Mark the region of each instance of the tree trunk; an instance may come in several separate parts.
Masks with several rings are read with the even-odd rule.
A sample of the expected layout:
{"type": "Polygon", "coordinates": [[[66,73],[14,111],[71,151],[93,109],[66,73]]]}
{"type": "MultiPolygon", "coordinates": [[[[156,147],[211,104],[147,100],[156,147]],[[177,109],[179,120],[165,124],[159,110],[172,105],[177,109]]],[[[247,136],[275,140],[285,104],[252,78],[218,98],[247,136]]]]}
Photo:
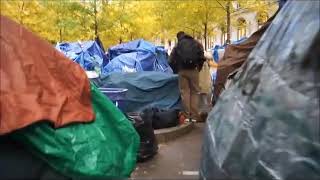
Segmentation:
{"type": "Polygon", "coordinates": [[[166,43],[165,42],[164,38],[162,38],[161,37],[160,42],[162,45],[166,43]]]}
{"type": "Polygon", "coordinates": [[[23,14],[25,2],[23,1],[22,0],[22,5],[19,12],[19,20],[20,24],[24,25],[23,24],[23,14]]]}
{"type": "Polygon", "coordinates": [[[230,44],[231,40],[231,36],[230,38],[231,34],[230,29],[230,18],[231,20],[230,15],[230,0],[227,2],[226,10],[227,8],[227,38],[226,43],[229,44],[230,44]]]}
{"type": "Polygon", "coordinates": [[[62,29],[60,27],[59,32],[59,39],[61,43],[62,41],[62,29]]]}
{"type": "Polygon", "coordinates": [[[94,0],[94,15],[95,27],[94,25],[95,29],[95,38],[99,37],[98,36],[98,30],[97,15],[97,8],[96,10],[97,7],[96,0],[94,0]]]}
{"type": "Polygon", "coordinates": [[[208,33],[207,30],[207,23],[204,23],[204,36],[205,46],[205,50],[207,50],[208,44],[207,38],[208,40],[207,33],[208,33]]]}
{"type": "Polygon", "coordinates": [[[224,32],[221,30],[221,45],[223,45],[224,44],[223,39],[224,32]]]}

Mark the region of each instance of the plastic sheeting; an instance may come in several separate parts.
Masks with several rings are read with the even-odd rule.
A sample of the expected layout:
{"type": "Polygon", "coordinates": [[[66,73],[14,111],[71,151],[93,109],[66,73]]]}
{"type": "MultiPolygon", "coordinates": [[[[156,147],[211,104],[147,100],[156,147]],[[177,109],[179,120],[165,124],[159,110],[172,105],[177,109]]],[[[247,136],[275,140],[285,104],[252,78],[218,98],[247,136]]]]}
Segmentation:
{"type": "Polygon", "coordinates": [[[97,118],[92,123],[84,124],[73,124],[63,128],[55,129],[44,123],[33,125],[19,131],[13,136],[16,140],[23,144],[45,161],[56,170],[65,175],[76,179],[81,178],[128,178],[135,167],[139,144],[139,137],[132,124],[113,104],[110,100],[105,97],[93,84],[91,88],[93,107],[97,118]]]}
{"type": "Polygon", "coordinates": [[[320,28],[319,19],[320,1],[288,1],[281,10],[254,49],[230,88],[223,92],[213,110],[209,115],[205,131],[200,170],[200,174],[203,179],[275,179],[279,180],[302,179],[320,179],[320,170],[319,109],[320,65],[319,60],[320,28]]]}
{"type": "Polygon", "coordinates": [[[85,122],[92,121],[94,117],[90,96],[90,85],[85,73],[82,68],[65,57],[47,42],[41,39],[20,25],[4,16],[1,16],[1,48],[0,71],[0,105],[1,109],[0,116],[0,134],[8,133],[17,129],[25,127],[33,123],[45,119],[53,123],[57,128],[73,122],[85,122]]]}
{"type": "Polygon", "coordinates": [[[115,46],[110,48],[107,55],[108,61],[111,61],[107,65],[103,67],[102,73],[105,75],[109,74],[113,72],[130,72],[151,71],[157,71],[171,73],[173,72],[168,63],[167,53],[163,47],[153,45],[153,44],[143,40],[137,40],[115,46]]]}
{"type": "Polygon", "coordinates": [[[227,46],[223,57],[219,63],[218,65],[216,77],[214,85],[213,94],[212,104],[214,105],[219,97],[219,96],[223,90],[227,88],[228,80],[232,74],[236,74],[236,72],[242,65],[247,59],[251,52],[259,41],[271,23],[275,16],[276,16],[277,12],[276,13],[276,14],[269,19],[268,20],[262,27],[255,32],[247,39],[241,43],[239,44],[232,44],[227,46]]]}
{"type": "Polygon", "coordinates": [[[180,92],[178,86],[178,79],[177,75],[160,72],[139,72],[135,73],[113,73],[103,78],[97,79],[92,81],[99,87],[120,88],[124,88],[128,90],[124,99],[123,100],[126,105],[123,110],[126,112],[139,112],[148,107],[153,107],[166,110],[169,109],[181,109],[181,105],[180,92]]]}
{"type": "Polygon", "coordinates": [[[86,41],[82,42],[77,42],[63,43],[59,43],[56,45],[56,49],[57,49],[63,53],[69,58],[80,65],[80,66],[86,70],[92,71],[93,70],[100,71],[104,65],[108,63],[107,57],[105,55],[102,49],[96,41],[86,41]]]}

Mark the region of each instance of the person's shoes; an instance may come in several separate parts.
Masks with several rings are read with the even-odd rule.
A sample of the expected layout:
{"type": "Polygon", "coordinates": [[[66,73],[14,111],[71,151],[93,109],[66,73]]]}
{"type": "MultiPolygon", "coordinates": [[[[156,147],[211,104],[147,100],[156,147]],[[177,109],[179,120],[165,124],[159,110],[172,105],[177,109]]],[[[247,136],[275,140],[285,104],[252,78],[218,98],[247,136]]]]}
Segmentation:
{"type": "Polygon", "coordinates": [[[196,119],[192,118],[188,117],[190,118],[186,118],[185,122],[194,123],[198,122],[197,121],[196,119]]]}
{"type": "Polygon", "coordinates": [[[199,114],[200,118],[199,122],[205,122],[208,116],[208,113],[206,112],[202,112],[199,114]]]}

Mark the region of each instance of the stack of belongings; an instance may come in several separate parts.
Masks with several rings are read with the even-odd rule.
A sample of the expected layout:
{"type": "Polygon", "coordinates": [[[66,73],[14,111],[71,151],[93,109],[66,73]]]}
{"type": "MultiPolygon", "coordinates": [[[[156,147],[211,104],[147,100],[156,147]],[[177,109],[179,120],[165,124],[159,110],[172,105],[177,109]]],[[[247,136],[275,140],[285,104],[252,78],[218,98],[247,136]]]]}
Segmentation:
{"type": "Polygon", "coordinates": [[[246,60],[251,52],[258,42],[264,33],[271,23],[275,16],[275,15],[269,19],[263,26],[249,37],[250,38],[245,38],[226,46],[223,58],[219,61],[216,76],[214,80],[213,91],[212,101],[212,105],[216,105],[215,104],[223,90],[227,89],[230,81],[238,71],[239,69],[246,60]]]}
{"type": "Polygon", "coordinates": [[[165,110],[174,109],[181,109],[181,100],[178,85],[178,80],[177,75],[174,75],[171,68],[168,63],[168,56],[166,51],[163,47],[154,45],[149,42],[140,39],[108,48],[107,58],[108,64],[103,67],[101,76],[99,78],[91,79],[91,81],[108,95],[117,93],[117,96],[110,97],[115,103],[120,104],[119,108],[124,112],[141,112],[146,108],[153,107],[165,110]],[[121,94],[118,90],[122,90],[121,94]],[[171,93],[167,94],[169,90],[171,93]]]}
{"type": "Polygon", "coordinates": [[[140,144],[138,156],[138,162],[143,162],[152,158],[157,153],[158,147],[154,132],[154,129],[170,128],[179,124],[179,112],[182,107],[181,102],[180,94],[178,86],[178,79],[177,75],[167,73],[150,71],[152,72],[121,73],[112,73],[104,77],[92,80],[92,82],[102,89],[106,87],[116,89],[122,88],[128,91],[123,95],[118,95],[116,100],[125,106],[120,106],[120,109],[127,115],[128,119],[132,121],[134,126],[140,137],[140,144]]]}
{"type": "Polygon", "coordinates": [[[1,59],[0,74],[1,80],[0,93],[1,113],[0,126],[1,156],[6,158],[0,158],[1,179],[16,178],[22,179],[35,178],[70,178],[75,179],[84,178],[88,179],[97,178],[128,178],[135,167],[137,154],[139,146],[139,137],[130,121],[114,106],[112,102],[101,93],[94,85],[90,83],[84,71],[78,64],[71,61],[45,41],[41,39],[23,27],[4,16],[1,16],[1,59]]]}
{"type": "Polygon", "coordinates": [[[126,43],[120,44],[116,46],[109,48],[107,53],[108,65],[104,66],[102,72],[104,76],[113,72],[131,72],[152,71],[156,71],[168,73],[172,73],[173,72],[168,63],[168,56],[166,51],[164,47],[158,46],[153,45],[153,44],[142,39],[137,40],[126,43]]]}
{"type": "Polygon", "coordinates": [[[172,70],[168,63],[168,56],[166,50],[162,47],[153,45],[153,44],[141,39],[122,44],[109,48],[107,54],[108,64],[103,67],[101,77],[91,81],[101,89],[113,88],[114,89],[125,89],[126,93],[121,96],[117,96],[117,101],[124,105],[119,108],[127,115],[128,119],[132,121],[140,137],[140,146],[138,156],[138,162],[143,162],[152,158],[157,152],[158,148],[158,144],[155,137],[154,129],[167,128],[177,126],[179,122],[178,114],[181,108],[181,101],[177,75],[173,74],[172,70]]]}
{"type": "Polygon", "coordinates": [[[127,113],[128,119],[132,121],[137,131],[140,136],[140,146],[138,156],[138,162],[143,162],[152,158],[157,153],[158,149],[158,144],[157,140],[155,136],[154,129],[160,129],[173,127],[179,125],[179,110],[163,110],[156,108],[146,108],[142,112],[136,113],[138,112],[127,113]]]}
{"type": "Polygon", "coordinates": [[[287,1],[267,29],[239,72],[234,78],[232,85],[221,95],[219,100],[209,115],[205,130],[200,167],[200,173],[201,179],[276,179],[280,180],[303,179],[320,179],[320,153],[319,124],[320,114],[319,102],[320,94],[319,90],[320,84],[320,18],[320,1],[287,1]]]}

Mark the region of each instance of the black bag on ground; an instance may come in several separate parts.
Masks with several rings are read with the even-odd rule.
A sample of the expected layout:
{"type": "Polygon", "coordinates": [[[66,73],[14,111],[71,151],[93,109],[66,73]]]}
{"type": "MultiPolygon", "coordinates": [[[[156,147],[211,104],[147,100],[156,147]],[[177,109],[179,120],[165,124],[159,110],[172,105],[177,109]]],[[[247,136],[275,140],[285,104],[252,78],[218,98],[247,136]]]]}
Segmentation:
{"type": "Polygon", "coordinates": [[[155,136],[153,127],[152,126],[152,115],[153,114],[148,111],[144,111],[141,113],[129,113],[127,114],[128,118],[133,124],[140,137],[140,146],[138,154],[138,162],[143,162],[153,157],[157,152],[158,148],[158,144],[155,136]]]}
{"type": "Polygon", "coordinates": [[[173,127],[178,125],[179,123],[179,110],[163,110],[155,108],[153,108],[149,111],[152,111],[153,115],[152,121],[152,125],[154,129],[159,129],[173,127]]]}

